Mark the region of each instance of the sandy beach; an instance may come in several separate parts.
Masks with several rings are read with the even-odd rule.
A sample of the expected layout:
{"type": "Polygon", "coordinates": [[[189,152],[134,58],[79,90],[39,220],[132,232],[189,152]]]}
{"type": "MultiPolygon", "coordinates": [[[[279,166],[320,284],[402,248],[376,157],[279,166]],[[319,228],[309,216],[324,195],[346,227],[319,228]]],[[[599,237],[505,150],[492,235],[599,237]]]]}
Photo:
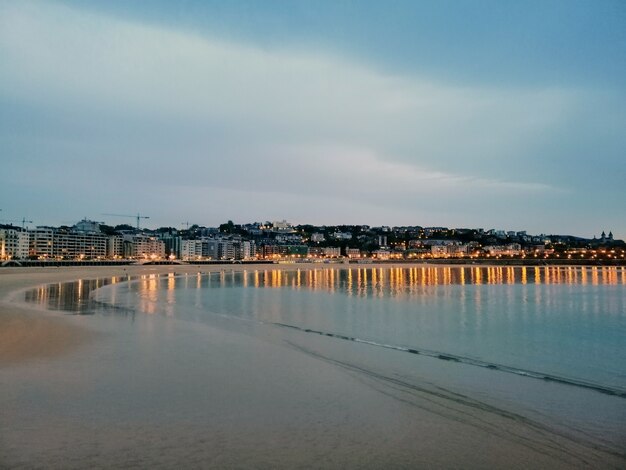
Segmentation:
{"type": "MultiPolygon", "coordinates": [[[[330,269],[341,265],[135,266],[87,268],[0,268],[0,387],[3,391],[0,415],[0,468],[112,468],[116,467],[199,468],[568,468],[624,468],[625,456],[484,401],[463,395],[462,390],[442,389],[428,374],[433,362],[384,350],[370,351],[366,346],[288,331],[236,326],[225,320],[203,328],[183,322],[157,321],[152,318],[81,317],[40,309],[22,302],[24,290],[46,284],[119,276],[266,269],[330,269]]],[[[460,365],[443,364],[441,374],[455,374],[460,365]]]]}

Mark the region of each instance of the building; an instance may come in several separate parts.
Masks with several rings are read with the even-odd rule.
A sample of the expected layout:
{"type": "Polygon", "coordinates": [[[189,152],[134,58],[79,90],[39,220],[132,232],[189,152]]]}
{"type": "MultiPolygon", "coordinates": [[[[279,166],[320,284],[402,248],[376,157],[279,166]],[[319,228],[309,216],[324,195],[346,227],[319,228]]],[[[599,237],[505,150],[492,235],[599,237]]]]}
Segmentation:
{"type": "Polygon", "coordinates": [[[357,259],[361,257],[360,249],[356,248],[346,248],[345,250],[345,254],[347,258],[353,259],[357,259]]]}
{"type": "Polygon", "coordinates": [[[281,220],[283,221],[274,221],[272,224],[272,230],[276,232],[289,232],[293,231],[293,227],[291,223],[290,223],[285,220],[281,220]]]}
{"type": "Polygon", "coordinates": [[[160,239],[162,239],[165,245],[165,250],[166,256],[171,257],[178,259],[182,259],[182,243],[183,241],[181,236],[177,235],[177,233],[166,233],[160,235],[160,239]]]}
{"type": "Polygon", "coordinates": [[[309,256],[309,248],[305,245],[286,245],[266,244],[261,247],[261,256],[266,259],[289,258],[289,257],[298,258],[305,258],[309,256]]]}
{"type": "Polygon", "coordinates": [[[522,252],[521,245],[517,243],[513,243],[505,245],[494,245],[486,246],[482,249],[491,256],[513,256],[520,255],[522,252]]]}
{"type": "Polygon", "coordinates": [[[298,234],[294,233],[286,233],[284,234],[280,233],[282,234],[277,234],[274,238],[276,242],[280,243],[291,244],[302,244],[303,240],[302,236],[298,234]]]}
{"type": "Polygon", "coordinates": [[[199,260],[203,258],[203,240],[183,240],[180,255],[183,261],[188,261],[199,260]]]}
{"type": "Polygon", "coordinates": [[[236,250],[237,252],[236,242],[231,239],[223,238],[218,240],[218,254],[217,259],[226,260],[232,260],[236,259],[236,250]]]}
{"type": "Polygon", "coordinates": [[[385,249],[378,249],[380,250],[375,250],[372,254],[373,257],[379,260],[388,260],[390,257],[390,251],[385,249]]]}
{"type": "Polygon", "coordinates": [[[119,259],[124,257],[124,240],[122,236],[116,235],[114,236],[110,236],[107,241],[107,258],[112,259],[119,259]]]}
{"type": "Polygon", "coordinates": [[[72,229],[73,232],[96,233],[101,233],[100,227],[100,223],[85,219],[83,219],[73,226],[72,229]]]}
{"type": "Polygon", "coordinates": [[[165,258],[165,245],[163,241],[155,237],[148,236],[144,234],[130,234],[124,236],[124,254],[126,258],[145,259],[161,259],[165,258]]]}
{"type": "Polygon", "coordinates": [[[26,259],[29,255],[29,235],[27,231],[16,227],[8,226],[10,227],[0,228],[0,260],[19,259],[26,259]]]}
{"type": "Polygon", "coordinates": [[[241,259],[248,260],[256,258],[256,244],[252,241],[242,241],[241,244],[241,259]]]}
{"type": "Polygon", "coordinates": [[[42,259],[103,259],[107,257],[107,253],[108,237],[101,233],[95,233],[75,232],[66,230],[40,226],[35,229],[29,231],[29,247],[30,255],[42,259]]]}
{"type": "Polygon", "coordinates": [[[331,234],[331,237],[336,240],[351,240],[352,238],[352,233],[348,232],[335,232],[331,234]]]}
{"type": "Polygon", "coordinates": [[[338,247],[325,247],[322,249],[325,257],[332,258],[340,257],[341,255],[341,249],[338,247]]]}

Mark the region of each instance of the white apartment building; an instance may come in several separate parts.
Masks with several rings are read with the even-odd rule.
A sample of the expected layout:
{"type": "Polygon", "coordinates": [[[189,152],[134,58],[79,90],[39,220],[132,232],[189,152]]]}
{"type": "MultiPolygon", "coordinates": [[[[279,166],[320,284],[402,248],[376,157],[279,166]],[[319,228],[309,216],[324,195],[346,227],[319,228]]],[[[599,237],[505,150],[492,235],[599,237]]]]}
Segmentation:
{"type": "Polygon", "coordinates": [[[122,236],[117,235],[108,237],[107,246],[107,257],[111,259],[118,259],[124,257],[124,240],[122,236]]]}
{"type": "Polygon", "coordinates": [[[124,239],[125,243],[125,256],[138,259],[145,259],[149,258],[157,259],[161,259],[165,258],[165,245],[163,240],[141,234],[136,234],[132,235],[125,235],[124,239]]]}
{"type": "Polygon", "coordinates": [[[291,223],[290,223],[285,220],[281,220],[283,221],[276,221],[272,222],[273,230],[276,231],[283,232],[288,231],[292,231],[293,227],[291,223]]]}
{"type": "Polygon", "coordinates": [[[197,260],[202,259],[203,255],[203,240],[183,240],[181,248],[181,256],[184,261],[197,260]]]}
{"type": "Polygon", "coordinates": [[[331,235],[333,239],[338,240],[351,240],[352,238],[352,233],[348,232],[336,232],[331,235]]]}
{"type": "Polygon", "coordinates": [[[105,258],[107,254],[108,237],[100,233],[81,233],[69,232],[49,227],[39,227],[29,231],[30,254],[39,258],[56,259],[90,259],[105,258]]]}
{"type": "Polygon", "coordinates": [[[325,257],[337,257],[341,256],[341,249],[338,247],[325,247],[322,249],[325,257]]]}
{"type": "Polygon", "coordinates": [[[256,258],[256,244],[252,241],[244,241],[242,242],[241,243],[241,259],[247,260],[256,258]]]}
{"type": "Polygon", "coordinates": [[[513,244],[501,245],[495,245],[485,246],[484,249],[487,252],[492,256],[505,255],[511,256],[516,255],[522,254],[521,245],[517,243],[511,243],[513,244]]]}
{"type": "Polygon", "coordinates": [[[19,259],[26,259],[29,255],[29,236],[27,231],[17,228],[0,228],[0,260],[19,259]]]}

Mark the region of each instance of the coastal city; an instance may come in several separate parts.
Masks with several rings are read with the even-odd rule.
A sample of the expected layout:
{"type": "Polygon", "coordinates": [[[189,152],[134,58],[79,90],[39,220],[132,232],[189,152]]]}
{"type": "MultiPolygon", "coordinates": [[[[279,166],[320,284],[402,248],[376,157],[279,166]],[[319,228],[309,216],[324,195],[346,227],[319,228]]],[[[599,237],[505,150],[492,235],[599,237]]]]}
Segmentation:
{"type": "Polygon", "coordinates": [[[625,264],[626,242],[614,238],[611,231],[603,231],[591,239],[569,235],[533,235],[523,231],[509,231],[493,229],[404,226],[337,225],[333,226],[296,225],[285,220],[236,224],[230,221],[213,228],[186,222],[184,228],[162,227],[155,229],[141,228],[141,221],[149,217],[138,215],[117,217],[133,217],[135,224],[110,225],[85,218],[72,225],[26,227],[30,222],[24,218],[16,224],[0,224],[0,259],[3,265],[63,262],[140,262],[164,263],[269,262],[288,263],[318,261],[368,262],[374,261],[465,260],[513,260],[582,263],[625,264]]]}

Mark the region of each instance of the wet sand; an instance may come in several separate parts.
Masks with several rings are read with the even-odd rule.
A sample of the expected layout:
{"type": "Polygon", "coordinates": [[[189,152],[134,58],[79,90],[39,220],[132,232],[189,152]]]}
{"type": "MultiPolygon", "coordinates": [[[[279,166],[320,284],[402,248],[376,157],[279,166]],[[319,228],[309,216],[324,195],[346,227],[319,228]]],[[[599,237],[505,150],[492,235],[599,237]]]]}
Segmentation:
{"type": "MultiPolygon", "coordinates": [[[[0,388],[3,392],[0,410],[0,468],[171,467],[252,468],[623,468],[626,459],[615,452],[567,435],[535,421],[452,390],[441,389],[426,375],[432,363],[425,359],[408,358],[394,353],[295,332],[239,328],[228,323],[205,326],[140,317],[135,319],[68,316],[58,312],[42,311],[19,302],[21,291],[41,284],[127,275],[266,269],[327,269],[343,265],[266,266],[141,266],[86,268],[13,268],[0,270],[0,388]]],[[[453,374],[460,364],[441,365],[453,374]]]]}

